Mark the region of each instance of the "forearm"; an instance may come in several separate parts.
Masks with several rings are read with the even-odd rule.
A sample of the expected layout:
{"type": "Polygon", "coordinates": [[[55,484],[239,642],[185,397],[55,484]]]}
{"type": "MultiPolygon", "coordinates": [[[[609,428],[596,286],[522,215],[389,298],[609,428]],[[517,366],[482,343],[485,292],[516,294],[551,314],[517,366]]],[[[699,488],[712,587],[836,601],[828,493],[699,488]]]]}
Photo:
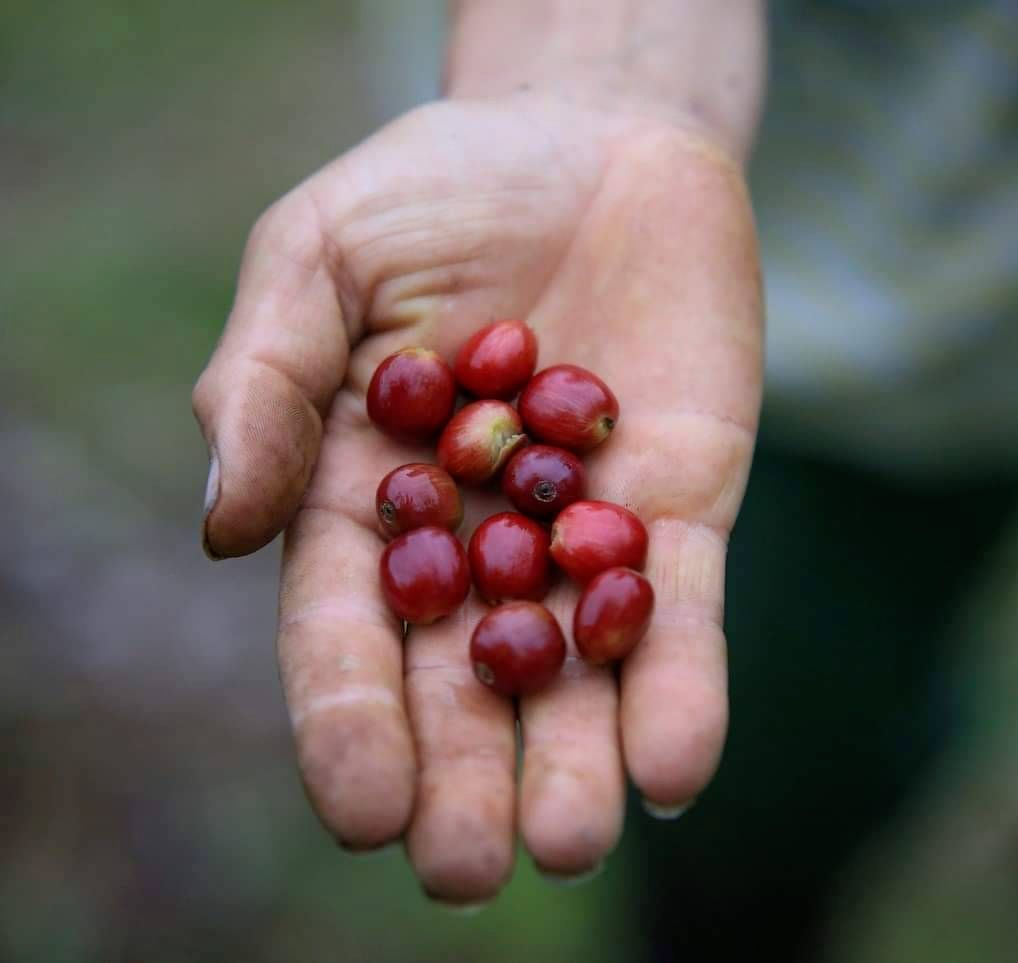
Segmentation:
{"type": "Polygon", "coordinates": [[[531,86],[556,89],[573,96],[591,96],[604,105],[617,100],[631,109],[674,113],[688,122],[701,125],[740,161],[748,156],[755,132],[764,86],[765,0],[483,0],[452,0],[453,28],[447,67],[447,86],[450,97],[498,96],[531,86]]]}

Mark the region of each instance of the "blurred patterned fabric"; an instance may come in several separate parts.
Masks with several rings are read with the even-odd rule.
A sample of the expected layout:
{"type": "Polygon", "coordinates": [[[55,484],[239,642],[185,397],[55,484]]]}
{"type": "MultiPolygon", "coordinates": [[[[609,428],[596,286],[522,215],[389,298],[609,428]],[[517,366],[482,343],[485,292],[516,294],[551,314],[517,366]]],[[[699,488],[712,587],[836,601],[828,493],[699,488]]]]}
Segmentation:
{"type": "Polygon", "coordinates": [[[785,441],[932,478],[1018,466],[1018,5],[1010,0],[990,2],[874,3],[795,0],[774,5],[770,99],[753,168],[753,192],[761,229],[768,306],[768,431],[785,441]]]}

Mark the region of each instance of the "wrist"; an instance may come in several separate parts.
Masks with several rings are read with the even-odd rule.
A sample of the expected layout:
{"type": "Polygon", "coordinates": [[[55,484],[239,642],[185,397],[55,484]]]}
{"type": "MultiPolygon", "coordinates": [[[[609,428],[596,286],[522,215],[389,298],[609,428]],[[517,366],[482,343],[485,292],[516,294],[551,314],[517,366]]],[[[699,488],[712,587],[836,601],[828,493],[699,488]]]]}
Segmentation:
{"type": "Polygon", "coordinates": [[[763,5],[761,0],[730,0],[722,5],[713,0],[518,0],[510,5],[498,0],[459,0],[453,7],[454,25],[446,66],[445,87],[449,98],[486,98],[545,92],[593,109],[641,115],[674,122],[717,144],[740,163],[747,159],[756,129],[763,88],[763,5]]]}

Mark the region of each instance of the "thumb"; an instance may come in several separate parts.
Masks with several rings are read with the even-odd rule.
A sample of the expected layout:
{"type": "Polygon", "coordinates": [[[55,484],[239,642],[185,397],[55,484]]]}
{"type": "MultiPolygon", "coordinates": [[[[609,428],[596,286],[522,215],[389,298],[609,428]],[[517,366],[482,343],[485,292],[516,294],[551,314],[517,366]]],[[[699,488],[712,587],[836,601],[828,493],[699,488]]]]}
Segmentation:
{"type": "Polygon", "coordinates": [[[193,392],[193,407],[211,454],[203,524],[203,546],[212,559],[249,554],[270,542],[293,518],[316,462],[322,434],[322,419],[344,376],[350,349],[345,321],[354,309],[332,265],[313,199],[302,186],[266,210],[252,230],[244,254],[234,306],[222,338],[193,392]]]}

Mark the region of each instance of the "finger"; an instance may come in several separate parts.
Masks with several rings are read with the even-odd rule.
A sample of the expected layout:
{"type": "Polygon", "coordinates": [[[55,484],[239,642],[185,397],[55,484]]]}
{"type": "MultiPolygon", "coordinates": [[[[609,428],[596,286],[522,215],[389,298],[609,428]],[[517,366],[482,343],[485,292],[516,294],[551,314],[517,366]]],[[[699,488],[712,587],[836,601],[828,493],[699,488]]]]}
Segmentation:
{"type": "MultiPolygon", "coordinates": [[[[592,871],[617,843],[623,824],[625,783],[617,724],[618,701],[615,680],[609,668],[589,666],[577,657],[570,638],[569,655],[560,675],[551,687],[521,700],[520,711],[524,750],[520,805],[520,833],[537,866],[549,874],[572,876],[592,871]]],[[[571,625],[562,618],[570,617],[577,596],[574,589],[564,588],[551,606],[569,638],[571,625]]]]}
{"type": "Polygon", "coordinates": [[[515,774],[515,722],[512,704],[476,681],[468,657],[468,635],[484,611],[482,604],[472,597],[455,615],[433,626],[412,628],[408,639],[406,687],[408,705],[417,743],[419,762],[418,799],[407,839],[408,855],[427,893],[435,898],[458,903],[473,903],[493,898],[511,875],[513,865],[515,774]]]}
{"type": "Polygon", "coordinates": [[[372,530],[317,498],[314,504],[303,508],[287,533],[282,575],[278,647],[282,679],[295,736],[300,769],[309,798],[322,823],[343,843],[354,848],[373,848],[400,836],[409,820],[414,798],[415,752],[403,701],[401,627],[387,610],[376,579],[381,542],[372,530]]]}
{"type": "Polygon", "coordinates": [[[726,540],[722,530],[707,524],[662,518],[651,525],[647,576],[655,587],[656,604],[649,632],[623,665],[621,680],[621,721],[625,761],[631,777],[648,802],[662,809],[676,808],[693,800],[709,781],[717,768],[726,734],[728,709],[726,654],[722,617],[726,540]]]}
{"type": "Polygon", "coordinates": [[[210,471],[204,522],[204,544],[211,557],[243,556],[268,542],[292,519],[317,457],[322,430],[322,417],[344,376],[348,353],[347,325],[354,323],[355,300],[328,250],[311,192],[302,186],[269,208],[252,230],[243,259],[235,302],[221,342],[194,389],[193,406],[210,450],[210,471]]]}
{"type": "Polygon", "coordinates": [[[581,338],[579,329],[572,331],[573,356],[603,375],[622,401],[623,411],[611,441],[588,458],[590,491],[629,507],[650,524],[649,577],[658,597],[651,629],[622,669],[620,714],[625,762],[635,782],[650,801],[664,807],[685,803],[706,784],[718,764],[727,724],[726,660],[721,616],[726,538],[739,508],[749,469],[761,393],[762,353],[761,297],[751,212],[738,170],[694,144],[651,136],[632,145],[641,162],[611,170],[584,229],[591,243],[576,246],[564,265],[559,292],[541,308],[551,316],[588,318],[601,329],[631,338],[632,352],[611,351],[612,338],[581,338]],[[653,256],[648,256],[647,238],[654,238],[653,256]]]}

